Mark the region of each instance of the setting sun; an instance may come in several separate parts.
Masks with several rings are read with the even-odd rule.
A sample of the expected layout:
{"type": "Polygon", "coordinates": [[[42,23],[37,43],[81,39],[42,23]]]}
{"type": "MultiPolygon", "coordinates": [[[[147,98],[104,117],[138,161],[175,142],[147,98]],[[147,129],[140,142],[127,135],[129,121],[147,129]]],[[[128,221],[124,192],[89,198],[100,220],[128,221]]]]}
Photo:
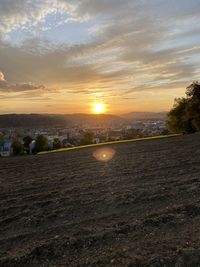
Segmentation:
{"type": "Polygon", "coordinates": [[[105,104],[101,103],[95,103],[93,106],[93,112],[96,114],[101,114],[105,112],[105,104]]]}

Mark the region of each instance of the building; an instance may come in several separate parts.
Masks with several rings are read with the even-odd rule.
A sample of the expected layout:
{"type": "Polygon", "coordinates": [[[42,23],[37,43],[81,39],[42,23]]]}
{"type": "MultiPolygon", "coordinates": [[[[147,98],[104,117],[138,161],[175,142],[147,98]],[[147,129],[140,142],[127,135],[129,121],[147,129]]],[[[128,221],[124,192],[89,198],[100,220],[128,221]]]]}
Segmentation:
{"type": "Polygon", "coordinates": [[[97,137],[93,139],[93,143],[97,144],[100,143],[100,138],[97,137]]]}
{"type": "Polygon", "coordinates": [[[7,141],[4,141],[0,142],[0,156],[3,157],[8,157],[12,155],[13,154],[12,143],[13,142],[7,141]]]}
{"type": "Polygon", "coordinates": [[[36,146],[36,142],[34,139],[29,145],[30,154],[34,154],[35,146],[36,146]]]}

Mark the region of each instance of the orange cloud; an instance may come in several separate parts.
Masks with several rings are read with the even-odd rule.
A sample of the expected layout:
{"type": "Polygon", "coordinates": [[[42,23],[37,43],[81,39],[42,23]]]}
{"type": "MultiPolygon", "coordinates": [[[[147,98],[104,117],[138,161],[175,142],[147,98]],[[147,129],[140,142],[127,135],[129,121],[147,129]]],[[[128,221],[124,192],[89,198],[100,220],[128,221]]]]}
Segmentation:
{"type": "Polygon", "coordinates": [[[5,79],[4,75],[0,70],[0,81],[5,81],[5,79]]]}

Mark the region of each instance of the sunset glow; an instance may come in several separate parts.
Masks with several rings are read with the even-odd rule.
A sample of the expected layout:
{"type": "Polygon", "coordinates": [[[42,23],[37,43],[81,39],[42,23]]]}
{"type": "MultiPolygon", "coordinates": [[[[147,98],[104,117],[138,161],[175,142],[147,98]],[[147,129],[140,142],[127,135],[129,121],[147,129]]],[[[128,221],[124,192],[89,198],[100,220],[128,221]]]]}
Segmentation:
{"type": "Polygon", "coordinates": [[[1,101],[0,113],[51,113],[56,114],[87,113],[97,114],[108,113],[107,106],[102,103],[109,103],[109,114],[119,115],[131,112],[153,112],[168,111],[172,107],[175,98],[183,97],[188,84],[199,79],[200,39],[199,31],[200,15],[199,17],[200,7],[198,0],[167,1],[159,0],[145,1],[123,0],[89,0],[85,1],[73,0],[46,1],[48,0],[16,1],[0,0],[0,97],[1,101]],[[101,102],[91,108],[93,101],[101,102]]]}
{"type": "Polygon", "coordinates": [[[105,105],[102,103],[95,103],[93,106],[93,113],[97,114],[101,114],[105,113],[105,105]]]}

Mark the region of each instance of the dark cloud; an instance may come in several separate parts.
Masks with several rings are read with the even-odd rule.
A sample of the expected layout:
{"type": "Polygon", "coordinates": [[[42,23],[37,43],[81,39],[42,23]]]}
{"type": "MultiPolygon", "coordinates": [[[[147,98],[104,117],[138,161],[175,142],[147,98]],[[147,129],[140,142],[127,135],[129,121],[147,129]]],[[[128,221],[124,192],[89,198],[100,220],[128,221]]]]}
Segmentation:
{"type": "Polygon", "coordinates": [[[36,91],[38,93],[50,91],[54,90],[53,89],[49,89],[47,88],[43,85],[37,85],[30,83],[25,83],[17,84],[19,83],[13,84],[9,83],[5,80],[4,75],[1,71],[0,73],[0,92],[6,93],[10,93],[15,92],[15,93],[22,92],[34,92],[36,91]]]}

